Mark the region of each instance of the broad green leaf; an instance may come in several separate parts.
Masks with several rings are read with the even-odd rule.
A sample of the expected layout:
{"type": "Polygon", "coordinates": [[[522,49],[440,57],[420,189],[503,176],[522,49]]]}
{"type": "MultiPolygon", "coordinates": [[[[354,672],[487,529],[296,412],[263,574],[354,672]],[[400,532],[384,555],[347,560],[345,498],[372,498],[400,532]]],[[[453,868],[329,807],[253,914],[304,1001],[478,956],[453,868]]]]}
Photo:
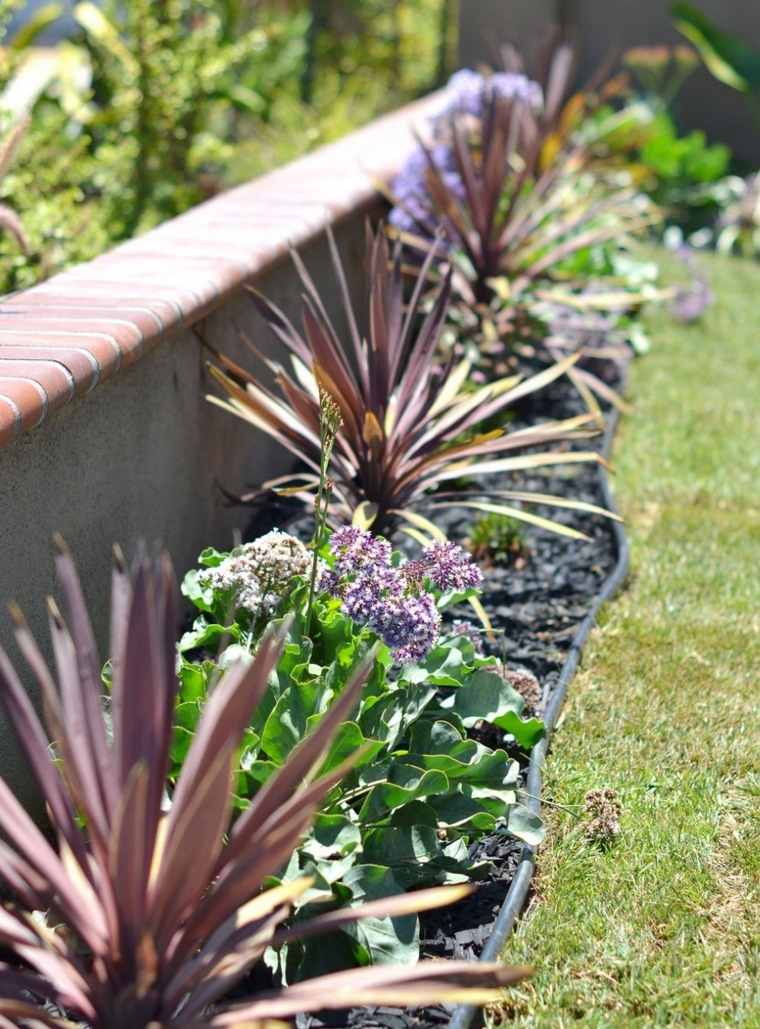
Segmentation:
{"type": "Polygon", "coordinates": [[[448,792],[449,788],[449,781],[445,774],[437,770],[433,769],[427,771],[397,762],[391,765],[388,773],[389,781],[378,783],[368,794],[359,812],[360,821],[364,823],[379,821],[396,808],[417,799],[448,792]]]}
{"type": "Polygon", "coordinates": [[[543,721],[535,717],[523,720],[515,712],[511,711],[494,719],[495,724],[514,737],[517,742],[524,750],[529,751],[543,737],[545,730],[543,721]]]}
{"type": "Polygon", "coordinates": [[[238,642],[240,638],[240,628],[236,623],[226,626],[216,623],[209,623],[199,617],[194,626],[193,629],[183,634],[179,642],[179,652],[183,654],[199,649],[214,650],[226,641],[233,642],[238,642]]]}
{"type": "Polygon", "coordinates": [[[427,754],[409,753],[404,758],[426,769],[433,769],[443,772],[451,782],[461,782],[499,787],[508,781],[513,772],[514,763],[503,750],[489,751],[485,748],[481,748],[485,753],[468,748],[467,744],[473,741],[468,741],[450,755],[440,754],[427,754]]]}
{"type": "Polygon", "coordinates": [[[365,835],[364,850],[365,859],[371,862],[383,861],[393,869],[406,865],[422,865],[439,860],[443,857],[436,829],[428,825],[415,825],[413,826],[394,826],[372,830],[365,835]]]}
{"type": "Polygon", "coordinates": [[[513,835],[532,846],[537,846],[543,841],[545,833],[544,825],[540,817],[531,812],[528,808],[521,804],[515,804],[510,810],[508,820],[508,830],[513,835]]]}
{"type": "Polygon", "coordinates": [[[346,932],[338,931],[323,935],[316,939],[306,941],[298,947],[290,945],[288,956],[287,981],[303,981],[358,966],[366,966],[372,962],[368,949],[346,932]]]}
{"type": "Polygon", "coordinates": [[[185,759],[192,743],[194,738],[194,732],[180,726],[175,726],[173,738],[171,746],[171,761],[176,773],[176,771],[185,759]]]}
{"type": "Polygon", "coordinates": [[[390,750],[394,749],[397,743],[409,728],[436,697],[436,688],[432,686],[415,685],[398,688],[376,698],[372,698],[360,711],[358,721],[363,733],[367,737],[384,741],[390,750]]]}
{"type": "Polygon", "coordinates": [[[437,686],[459,686],[471,672],[471,665],[465,661],[462,648],[458,645],[448,643],[433,648],[420,664],[405,666],[401,674],[402,681],[412,683],[421,683],[425,682],[437,686]]]}
{"type": "Polygon", "coordinates": [[[514,736],[520,746],[529,750],[544,734],[543,722],[535,718],[524,720],[519,717],[524,707],[524,701],[517,691],[495,672],[479,669],[467,683],[458,689],[451,699],[452,709],[460,715],[468,728],[481,719],[488,721],[514,736]]]}
{"type": "Polygon", "coordinates": [[[426,825],[434,829],[437,829],[437,818],[435,810],[427,802],[415,800],[393,811],[391,818],[391,825],[397,827],[408,827],[418,825],[426,825]]]}
{"type": "Polygon", "coordinates": [[[358,826],[342,814],[318,814],[309,833],[300,849],[304,859],[313,861],[324,883],[333,884],[337,879],[342,879],[353,865],[361,849],[361,833],[358,826]]]}
{"type": "Polygon", "coordinates": [[[372,740],[365,738],[356,722],[349,721],[341,724],[333,740],[324,763],[320,770],[320,776],[327,773],[357,752],[361,748],[365,748],[363,755],[354,766],[355,768],[371,763],[385,746],[382,741],[372,740]]]}
{"type": "Polygon", "coordinates": [[[466,727],[471,728],[479,719],[491,722],[510,711],[519,714],[524,708],[524,701],[518,692],[497,672],[486,670],[478,670],[443,704],[448,707],[449,701],[452,708],[462,719],[466,727]]]}
{"type": "Polygon", "coordinates": [[[252,797],[261,785],[263,785],[278,768],[279,766],[271,761],[259,759],[252,762],[246,770],[249,781],[251,785],[250,796],[252,797]]]}
{"type": "Polygon", "coordinates": [[[198,700],[205,698],[207,692],[209,671],[214,668],[213,662],[193,663],[181,658],[179,669],[180,689],[180,696],[183,701],[198,700]]]}
{"type": "Polygon", "coordinates": [[[191,569],[185,576],[181,585],[181,593],[195,605],[198,609],[207,613],[213,613],[215,602],[215,592],[213,588],[202,583],[203,572],[198,569],[191,569]]]}
{"type": "MultiPolygon", "coordinates": [[[[365,918],[348,927],[346,931],[358,941],[369,952],[372,964],[396,963],[409,964],[419,959],[419,923],[415,914],[393,918],[365,918]]],[[[388,866],[375,864],[354,865],[343,878],[343,882],[351,889],[354,903],[362,903],[403,893],[405,889],[397,880],[388,866]]]]}
{"type": "Polygon", "coordinates": [[[431,798],[430,802],[436,813],[440,824],[447,827],[466,828],[480,832],[492,832],[497,823],[497,817],[485,809],[477,800],[462,793],[458,792],[442,797],[431,798]]]}
{"type": "Polygon", "coordinates": [[[262,734],[262,750],[272,760],[279,764],[283,764],[289,753],[306,735],[313,723],[311,720],[320,716],[324,711],[330,698],[322,684],[318,682],[303,682],[286,689],[278,699],[266,721],[262,734]]]}
{"type": "Polygon", "coordinates": [[[203,566],[209,568],[218,567],[229,555],[229,553],[220,551],[212,547],[208,547],[201,552],[198,558],[198,563],[203,566]]]}
{"type": "Polygon", "coordinates": [[[456,841],[456,859],[442,849],[437,830],[428,825],[382,827],[371,830],[364,836],[364,860],[379,863],[383,862],[391,867],[394,877],[406,888],[450,882],[464,882],[470,877],[463,870],[469,863],[467,847],[463,841],[456,841]]]}
{"type": "Polygon", "coordinates": [[[452,749],[464,743],[472,747],[472,754],[476,752],[478,744],[473,741],[465,741],[459,730],[449,722],[444,720],[423,718],[417,721],[411,730],[409,747],[414,751],[429,755],[441,755],[448,756],[452,749]]]}
{"type": "Polygon", "coordinates": [[[202,707],[200,703],[196,701],[189,701],[178,704],[175,708],[174,717],[175,725],[180,726],[191,732],[195,732],[202,711],[202,707]]]}

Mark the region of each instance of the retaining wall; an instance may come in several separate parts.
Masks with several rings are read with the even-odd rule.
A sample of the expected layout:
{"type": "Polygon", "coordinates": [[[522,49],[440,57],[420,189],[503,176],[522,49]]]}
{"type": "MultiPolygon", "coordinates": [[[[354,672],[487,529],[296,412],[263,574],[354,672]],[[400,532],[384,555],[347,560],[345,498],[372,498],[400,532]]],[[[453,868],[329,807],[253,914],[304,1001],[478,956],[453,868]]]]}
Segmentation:
{"type": "MultiPolygon", "coordinates": [[[[289,459],[264,435],[206,402],[205,393],[217,390],[208,375],[199,335],[249,366],[256,360],[239,340],[242,327],[272,356],[277,346],[254,312],[243,286],[251,281],[296,319],[301,291],[288,255],[288,244],[297,245],[333,314],[338,308],[323,231],[329,224],[335,231],[354,293],[360,290],[365,218],[383,212],[376,183],[393,175],[413,146],[412,128],[421,125],[439,101],[434,94],[272,173],[211,200],[151,232],[29,290],[0,300],[0,599],[16,598],[40,641],[47,638],[44,597],[54,590],[52,533],[61,532],[76,556],[103,653],[107,653],[110,547],[117,540],[129,554],[139,539],[166,544],[180,573],[193,564],[204,545],[230,546],[234,528],[243,525],[247,513],[227,505],[220,486],[234,493],[289,468],[289,459]]],[[[0,722],[0,770],[29,802],[27,777],[5,723],[0,722]]],[[[16,659],[7,617],[0,619],[0,641],[16,659]]]]}

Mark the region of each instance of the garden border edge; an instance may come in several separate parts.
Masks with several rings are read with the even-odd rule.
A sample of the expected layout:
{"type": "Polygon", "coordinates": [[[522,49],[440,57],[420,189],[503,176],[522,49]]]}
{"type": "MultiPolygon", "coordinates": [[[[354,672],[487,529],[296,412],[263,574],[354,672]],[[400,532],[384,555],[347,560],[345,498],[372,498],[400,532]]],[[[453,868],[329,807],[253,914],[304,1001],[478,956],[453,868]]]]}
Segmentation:
{"type": "MultiPolygon", "coordinates": [[[[557,682],[550,696],[544,716],[546,732],[531,754],[525,788],[527,807],[537,816],[541,809],[542,771],[555,728],[571,683],[581,662],[582,652],[603,606],[621,590],[629,573],[630,565],[630,546],[623,522],[612,521],[612,527],[617,555],[615,566],[596,596],[588,612],[575,632],[557,682]]],[[[523,910],[536,866],[537,847],[525,843],[522,849],[517,869],[496,919],[493,930],[478,961],[484,962],[497,961],[523,910]]],[[[482,1010],[472,1005],[463,1004],[454,1008],[448,1029],[472,1029],[482,1023],[482,1010]]],[[[607,418],[600,452],[605,461],[609,459],[620,420],[620,411],[614,408],[607,418]]],[[[599,483],[605,506],[615,514],[617,509],[611,488],[609,473],[604,465],[598,465],[599,483]]],[[[623,388],[627,379],[627,368],[623,376],[623,388]]]]}

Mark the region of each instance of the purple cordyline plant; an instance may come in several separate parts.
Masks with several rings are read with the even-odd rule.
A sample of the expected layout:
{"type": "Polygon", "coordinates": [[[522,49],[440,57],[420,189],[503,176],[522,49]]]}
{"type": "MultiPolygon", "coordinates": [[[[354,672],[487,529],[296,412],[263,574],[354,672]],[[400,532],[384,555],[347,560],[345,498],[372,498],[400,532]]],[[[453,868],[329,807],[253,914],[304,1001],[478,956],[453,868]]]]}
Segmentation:
{"type": "Polygon", "coordinates": [[[550,285],[565,262],[577,252],[646,227],[656,215],[643,207],[636,190],[613,180],[585,173],[597,158],[593,145],[573,131],[580,113],[597,103],[596,92],[564,103],[575,63],[572,48],[560,43],[547,58],[541,86],[514,69],[484,77],[470,71],[458,72],[450,85],[450,98],[433,122],[431,138],[418,144],[427,162],[416,153],[391,187],[391,224],[419,254],[429,253],[435,240],[438,254],[454,261],[456,273],[451,279],[462,300],[469,306],[498,304],[497,332],[505,336],[529,322],[534,285],[550,285]]]}
{"type": "MultiPolygon", "coordinates": [[[[543,103],[543,93],[540,85],[518,72],[500,72],[487,76],[469,69],[462,69],[451,77],[445,91],[443,108],[432,120],[433,135],[441,141],[431,146],[428,153],[421,146],[413,152],[392,183],[392,193],[397,202],[389,215],[389,223],[399,231],[419,234],[422,227],[432,226],[438,221],[427,181],[431,160],[450,194],[462,204],[466,199],[465,185],[457,163],[453,142],[448,126],[452,117],[468,116],[475,120],[475,131],[494,101],[518,102],[539,113],[543,103]]],[[[451,244],[456,242],[456,234],[443,223],[443,240],[451,244]]]]}
{"type": "MultiPolygon", "coordinates": [[[[480,479],[551,464],[599,461],[598,452],[585,450],[557,451],[551,447],[563,440],[588,438],[591,414],[516,430],[484,430],[484,425],[515,403],[572,370],[576,354],[525,380],[513,375],[495,380],[472,392],[466,385],[471,369],[469,358],[440,366],[438,349],[451,291],[451,270],[433,292],[432,307],[426,302],[428,274],[436,255],[435,248],[425,257],[410,296],[405,292],[402,244],[391,246],[382,230],[368,231],[366,265],[367,301],[360,311],[351,301],[346,273],[332,235],[327,236],[335,273],[335,291],[341,300],[347,329],[340,334],[299,255],[292,254],[303,286],[303,327],[299,332],[282,311],[252,289],[254,304],[289,357],[291,369],[263,356],[253,341],[243,337],[271,371],[276,389],[229,357],[209,348],[219,362],[208,367],[226,395],[208,399],[273,438],[306,466],[305,471],[268,480],[241,500],[251,500],[268,490],[286,490],[311,508],[323,474],[323,451],[320,437],[321,391],[327,391],[340,409],[341,422],[329,466],[331,490],[328,514],[331,526],[355,522],[386,536],[400,523],[410,536],[424,527],[432,538],[436,527],[419,508],[470,507],[492,511],[495,499],[573,507],[588,513],[607,514],[585,503],[500,488],[480,479]],[[441,491],[439,486],[467,475],[475,481],[471,491],[441,491]],[[359,325],[367,325],[367,337],[361,335],[359,325]]],[[[579,539],[582,534],[570,527],[509,505],[497,512],[579,539]]]]}
{"type": "Polygon", "coordinates": [[[249,980],[245,1001],[230,1007],[222,999],[273,949],[340,928],[362,918],[394,918],[455,901],[469,893],[468,886],[437,888],[385,898],[348,909],[333,909],[290,923],[293,906],[313,884],[309,877],[270,886],[300,842],[328,793],[352,766],[354,758],[321,774],[325,754],[357,703],[376,656],[373,648],[351,675],[340,696],[256,794],[246,812],[232,822],[232,801],[240,743],[282,654],[292,618],[268,629],[250,663],[228,669],[210,694],[172,795],[170,811],[164,810],[176,698],[176,587],[168,556],[152,564],[142,555],[130,574],[118,552],[113,575],[111,652],[113,676],[109,717],[101,710],[100,661],[77,572],[64,547],[56,560],[65,611],[50,602],[50,623],[56,678],[18,610],[13,608],[17,644],[42,692],[44,721],[39,721],[26,690],[4,651],[0,647],[0,702],[15,729],[45,802],[53,833],[43,834],[0,777],[0,881],[14,899],[0,905],[0,1026],[106,1029],[205,1029],[282,1025],[280,1020],[317,1009],[390,1004],[408,1006],[444,1001],[488,1002],[500,998],[500,987],[523,978],[528,970],[471,962],[422,961],[410,967],[379,966],[335,973],[279,989],[260,991],[249,980]],[[53,914],[48,926],[41,913],[53,914]]]}
{"type": "Polygon", "coordinates": [[[435,644],[440,631],[440,614],[427,583],[440,592],[477,588],[482,581],[482,573],[462,549],[451,542],[436,544],[424,549],[421,557],[394,568],[391,563],[391,548],[388,541],[354,526],[338,529],[330,539],[330,548],[335,558],[334,566],[323,574],[319,588],[341,599],[344,611],[355,621],[368,627],[384,640],[391,650],[396,661],[402,664],[421,660],[435,644]]]}

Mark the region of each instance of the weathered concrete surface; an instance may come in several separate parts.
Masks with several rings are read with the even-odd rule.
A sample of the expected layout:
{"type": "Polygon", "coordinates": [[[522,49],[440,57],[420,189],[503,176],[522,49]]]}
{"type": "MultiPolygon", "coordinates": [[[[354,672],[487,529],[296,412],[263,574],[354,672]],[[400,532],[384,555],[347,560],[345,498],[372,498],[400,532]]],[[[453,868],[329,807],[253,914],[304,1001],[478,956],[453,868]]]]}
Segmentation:
{"type": "MultiPolygon", "coordinates": [[[[193,565],[203,546],[230,546],[234,529],[245,527],[247,511],[227,505],[219,486],[234,492],[289,469],[289,458],[261,433],[208,403],[203,395],[217,390],[205,369],[206,355],[195,332],[183,329],[88,395],[53,414],[41,427],[0,450],[0,599],[16,598],[48,653],[45,596],[55,592],[52,534],[60,531],[76,557],[104,659],[107,655],[111,545],[118,541],[129,555],[139,540],[167,545],[179,575],[193,565]]],[[[240,342],[237,329],[244,327],[263,350],[276,353],[272,338],[241,289],[197,327],[208,341],[250,367],[256,360],[240,342]]],[[[364,290],[360,272],[364,241],[364,219],[373,209],[364,208],[345,220],[335,230],[353,290],[357,296],[364,290]]],[[[296,321],[300,307],[300,290],[290,260],[284,260],[253,281],[296,321]]],[[[32,803],[36,792],[6,722],[0,719],[0,771],[26,803],[32,803]]],[[[300,251],[338,323],[342,326],[325,240],[321,237],[300,251]]],[[[21,669],[7,617],[0,618],[0,641],[21,669]]]]}

